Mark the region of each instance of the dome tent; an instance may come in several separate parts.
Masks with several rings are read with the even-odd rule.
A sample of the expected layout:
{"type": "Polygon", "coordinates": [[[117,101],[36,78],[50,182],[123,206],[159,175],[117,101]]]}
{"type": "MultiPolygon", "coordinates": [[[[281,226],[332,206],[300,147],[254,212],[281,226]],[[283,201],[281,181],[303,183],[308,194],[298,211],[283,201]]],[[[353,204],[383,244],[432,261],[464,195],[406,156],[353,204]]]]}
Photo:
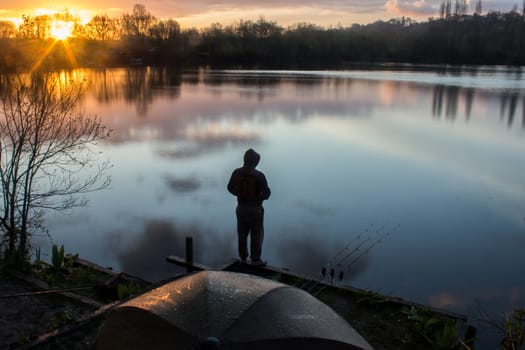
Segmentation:
{"type": "Polygon", "coordinates": [[[270,349],[274,350],[299,348],[304,349],[344,349],[369,350],[373,348],[347,322],[326,305],[300,289],[270,280],[250,275],[220,271],[202,271],[182,277],[128,301],[112,310],[100,331],[96,345],[96,350],[117,349],[197,349],[205,347],[225,349],[270,349]]]}

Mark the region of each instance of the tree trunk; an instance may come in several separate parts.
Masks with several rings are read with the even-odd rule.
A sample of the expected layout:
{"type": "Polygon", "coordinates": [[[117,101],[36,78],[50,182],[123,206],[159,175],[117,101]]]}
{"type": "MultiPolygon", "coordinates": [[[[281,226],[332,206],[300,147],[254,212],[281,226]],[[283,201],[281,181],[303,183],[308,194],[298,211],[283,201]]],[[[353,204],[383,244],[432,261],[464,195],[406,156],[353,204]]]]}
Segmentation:
{"type": "Polygon", "coordinates": [[[22,264],[27,261],[28,256],[27,255],[28,251],[27,250],[27,232],[24,228],[24,230],[20,230],[19,245],[18,251],[17,253],[18,259],[17,263],[21,265],[22,264]]]}

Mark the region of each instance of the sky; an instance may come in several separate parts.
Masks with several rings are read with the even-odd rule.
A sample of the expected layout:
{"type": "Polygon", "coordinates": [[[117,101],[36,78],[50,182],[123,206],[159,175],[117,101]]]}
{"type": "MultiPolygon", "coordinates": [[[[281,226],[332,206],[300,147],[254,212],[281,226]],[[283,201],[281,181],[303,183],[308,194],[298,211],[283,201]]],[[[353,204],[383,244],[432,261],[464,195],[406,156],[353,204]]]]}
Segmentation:
{"type": "MultiPolygon", "coordinates": [[[[337,26],[349,26],[355,23],[364,24],[404,16],[423,21],[431,17],[438,17],[441,0],[263,0],[150,0],[142,2],[135,0],[78,0],[74,1],[62,0],[3,0],[0,4],[0,20],[10,20],[18,24],[24,14],[32,16],[40,14],[48,14],[66,9],[86,22],[93,16],[99,14],[106,14],[111,17],[117,17],[124,13],[131,13],[135,3],[143,4],[152,15],[160,19],[176,19],[183,28],[194,27],[201,28],[216,23],[227,25],[240,20],[255,20],[261,17],[285,26],[301,22],[313,23],[324,27],[337,26]]],[[[484,12],[492,10],[507,11],[516,5],[521,11],[523,0],[482,0],[484,12]]],[[[469,14],[474,11],[476,0],[469,0],[469,14]]]]}

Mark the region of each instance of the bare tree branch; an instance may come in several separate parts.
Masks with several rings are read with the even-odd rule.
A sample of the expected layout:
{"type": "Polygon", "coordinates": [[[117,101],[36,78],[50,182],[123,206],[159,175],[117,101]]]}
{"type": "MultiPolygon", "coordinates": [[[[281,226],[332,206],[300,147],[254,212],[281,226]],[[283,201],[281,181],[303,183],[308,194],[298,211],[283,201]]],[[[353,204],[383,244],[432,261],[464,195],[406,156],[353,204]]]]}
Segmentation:
{"type": "Polygon", "coordinates": [[[109,131],[100,122],[99,118],[87,116],[77,108],[82,92],[82,79],[49,74],[0,76],[0,183],[3,197],[0,210],[0,228],[8,242],[7,253],[26,258],[29,245],[28,237],[35,231],[44,229],[44,211],[51,210],[66,212],[72,208],[85,205],[87,201],[80,195],[107,188],[111,180],[105,175],[110,166],[108,162],[99,163],[93,148],[97,142],[109,137],[109,131]],[[98,167],[92,168],[95,163],[98,167]]]}

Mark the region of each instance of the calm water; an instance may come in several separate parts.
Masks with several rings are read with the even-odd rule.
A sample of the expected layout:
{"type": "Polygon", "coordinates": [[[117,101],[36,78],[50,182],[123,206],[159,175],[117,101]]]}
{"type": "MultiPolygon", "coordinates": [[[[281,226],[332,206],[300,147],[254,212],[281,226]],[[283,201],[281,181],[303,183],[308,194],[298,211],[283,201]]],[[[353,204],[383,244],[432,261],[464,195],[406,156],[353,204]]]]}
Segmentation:
{"type": "Polygon", "coordinates": [[[54,241],[94,262],[156,281],[177,271],[163,260],[167,254],[183,254],[184,236],[194,236],[196,261],[212,265],[227,262],[236,256],[235,200],[224,188],[233,168],[240,166],[243,152],[251,146],[263,156],[259,168],[266,173],[273,194],[266,204],[266,232],[263,255],[272,265],[315,276],[330,261],[345,274],[343,283],[467,314],[479,329],[481,348],[495,348],[498,340],[491,331],[475,320],[481,308],[498,318],[503,313],[525,305],[525,175],[525,76],[515,70],[481,68],[443,72],[426,70],[326,71],[210,71],[180,72],[154,69],[82,71],[91,86],[82,103],[86,111],[99,115],[114,132],[108,142],[100,146],[104,158],[113,162],[111,190],[90,194],[90,205],[66,215],[49,215],[48,222],[54,241]]]}

